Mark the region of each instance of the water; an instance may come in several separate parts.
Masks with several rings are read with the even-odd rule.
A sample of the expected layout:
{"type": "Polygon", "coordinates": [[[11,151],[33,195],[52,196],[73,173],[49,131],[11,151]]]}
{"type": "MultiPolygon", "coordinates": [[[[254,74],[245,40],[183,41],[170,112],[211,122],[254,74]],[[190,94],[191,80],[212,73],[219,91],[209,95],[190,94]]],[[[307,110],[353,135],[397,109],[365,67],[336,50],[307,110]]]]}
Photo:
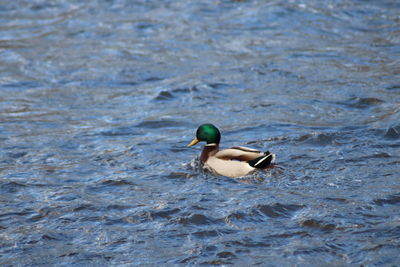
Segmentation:
{"type": "Polygon", "coordinates": [[[0,1],[0,263],[4,266],[88,266],[108,265],[125,266],[224,265],[299,266],[342,265],[391,266],[400,263],[400,187],[399,183],[400,111],[400,4],[396,1],[210,1],[127,1],[45,1],[0,1]],[[201,147],[187,148],[198,125],[205,122],[215,123],[222,132],[222,146],[244,145],[277,153],[277,168],[238,179],[221,177],[202,171],[197,160],[201,147]]]}

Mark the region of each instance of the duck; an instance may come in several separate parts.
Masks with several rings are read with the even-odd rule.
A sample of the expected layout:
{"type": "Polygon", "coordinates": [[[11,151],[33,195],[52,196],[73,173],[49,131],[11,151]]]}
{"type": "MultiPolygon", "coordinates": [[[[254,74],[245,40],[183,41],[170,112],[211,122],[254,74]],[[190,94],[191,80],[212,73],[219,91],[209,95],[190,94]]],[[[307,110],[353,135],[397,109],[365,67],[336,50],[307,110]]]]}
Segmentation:
{"type": "Polygon", "coordinates": [[[264,152],[254,149],[241,146],[236,146],[226,149],[220,150],[219,147],[221,136],[221,134],[217,127],[210,123],[206,123],[199,126],[196,132],[196,135],[192,142],[188,144],[188,147],[194,146],[199,142],[206,142],[200,156],[200,160],[204,168],[209,170],[214,173],[220,175],[233,178],[237,178],[245,176],[252,173],[257,170],[261,170],[270,167],[275,160],[275,155],[268,151],[264,152]]]}

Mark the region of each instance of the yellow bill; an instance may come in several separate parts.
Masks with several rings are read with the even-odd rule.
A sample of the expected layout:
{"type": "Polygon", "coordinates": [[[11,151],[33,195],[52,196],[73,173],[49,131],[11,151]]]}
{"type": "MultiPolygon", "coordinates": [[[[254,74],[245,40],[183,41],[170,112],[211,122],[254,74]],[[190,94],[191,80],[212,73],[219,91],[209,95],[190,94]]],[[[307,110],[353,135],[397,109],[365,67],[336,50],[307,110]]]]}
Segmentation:
{"type": "Polygon", "coordinates": [[[198,143],[200,141],[195,137],[191,143],[187,145],[189,146],[189,147],[194,145],[198,143]]]}

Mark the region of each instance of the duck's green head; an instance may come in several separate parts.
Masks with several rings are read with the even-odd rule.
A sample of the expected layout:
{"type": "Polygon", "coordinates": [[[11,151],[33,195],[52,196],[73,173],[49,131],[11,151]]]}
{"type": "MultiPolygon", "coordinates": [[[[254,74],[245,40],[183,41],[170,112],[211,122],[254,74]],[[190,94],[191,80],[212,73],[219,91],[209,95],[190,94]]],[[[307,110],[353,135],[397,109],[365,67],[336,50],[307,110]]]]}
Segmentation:
{"type": "Polygon", "coordinates": [[[204,141],[208,144],[219,144],[221,136],[219,130],[212,124],[204,124],[199,126],[196,133],[196,137],[194,139],[188,146],[192,146],[196,144],[200,141],[204,141]]]}

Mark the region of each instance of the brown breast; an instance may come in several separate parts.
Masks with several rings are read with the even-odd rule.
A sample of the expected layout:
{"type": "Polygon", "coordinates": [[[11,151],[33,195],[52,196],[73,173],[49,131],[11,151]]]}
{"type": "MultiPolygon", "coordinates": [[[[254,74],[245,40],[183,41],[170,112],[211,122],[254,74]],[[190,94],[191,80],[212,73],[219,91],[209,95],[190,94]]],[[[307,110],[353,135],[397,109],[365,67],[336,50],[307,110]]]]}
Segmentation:
{"type": "Polygon", "coordinates": [[[209,157],[214,155],[218,152],[219,148],[220,147],[216,144],[211,144],[213,145],[208,145],[204,146],[204,147],[201,154],[200,159],[203,163],[207,161],[209,157]]]}

